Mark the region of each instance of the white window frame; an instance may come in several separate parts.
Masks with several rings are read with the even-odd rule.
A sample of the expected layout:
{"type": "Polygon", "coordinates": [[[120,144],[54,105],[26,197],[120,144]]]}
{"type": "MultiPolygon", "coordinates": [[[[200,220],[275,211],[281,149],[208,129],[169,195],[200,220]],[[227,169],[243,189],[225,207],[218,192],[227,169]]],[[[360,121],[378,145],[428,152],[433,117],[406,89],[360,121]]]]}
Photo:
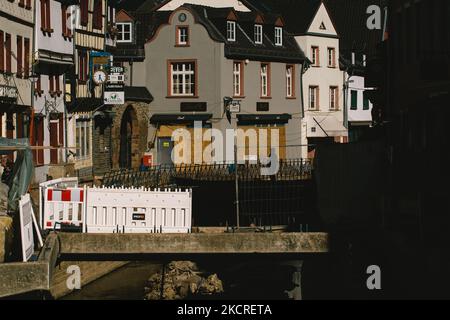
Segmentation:
{"type": "Polygon", "coordinates": [[[178,28],[178,45],[187,45],[189,42],[189,28],[186,26],[181,26],[179,27],[178,28]],[[182,34],[182,30],[186,31],[185,32],[185,34],[182,34]],[[183,38],[184,36],[184,40],[182,40],[183,38]]]}
{"type": "Polygon", "coordinates": [[[230,41],[236,41],[236,22],[234,21],[227,21],[227,40],[230,41]]]}
{"type": "Polygon", "coordinates": [[[275,27],[275,45],[278,46],[282,46],[283,44],[283,28],[281,27],[275,27]]]}
{"type": "Polygon", "coordinates": [[[328,50],[328,67],[334,67],[336,66],[335,59],[335,48],[329,47],[328,50]]]}
{"type": "Polygon", "coordinates": [[[318,46],[311,46],[311,61],[313,66],[319,66],[319,58],[320,50],[318,46]]]}
{"type": "Polygon", "coordinates": [[[263,26],[260,24],[255,24],[254,29],[254,38],[255,44],[262,44],[263,42],[263,26]]]}
{"type": "Polygon", "coordinates": [[[195,73],[196,65],[194,61],[189,62],[170,62],[170,73],[171,81],[170,96],[195,96],[196,92],[196,77],[195,73]],[[181,85],[181,92],[176,92],[175,88],[177,88],[181,85]],[[182,67],[175,70],[176,65],[182,67]],[[187,68],[188,64],[192,66],[192,68],[187,68]]]}
{"type": "Polygon", "coordinates": [[[337,105],[339,100],[338,97],[338,87],[336,86],[331,86],[330,89],[330,110],[338,110],[338,105],[337,105]]]}
{"type": "Polygon", "coordinates": [[[261,64],[260,70],[261,88],[261,96],[264,97],[268,97],[269,95],[269,80],[268,76],[269,70],[269,65],[267,64],[261,64]]]}
{"type": "Polygon", "coordinates": [[[116,23],[116,26],[118,30],[117,42],[120,43],[131,43],[133,38],[133,24],[130,22],[119,22],[121,23],[116,23]],[[125,34],[129,34],[129,39],[124,39],[125,35],[125,34]],[[129,31],[125,32],[125,26],[129,27],[129,31]],[[119,30],[120,27],[122,27],[122,31],[119,30]]]}
{"type": "Polygon", "coordinates": [[[309,105],[308,103],[309,110],[317,110],[317,97],[318,87],[316,86],[310,86],[309,89],[309,105]]]}
{"type": "Polygon", "coordinates": [[[288,65],[287,67],[286,65],[286,96],[290,98],[294,97],[293,84],[293,74],[294,68],[292,65],[288,65]]]}
{"type": "Polygon", "coordinates": [[[242,70],[242,63],[240,62],[235,61],[234,63],[233,61],[233,94],[236,98],[237,97],[241,96],[242,92],[241,91],[242,70]]]}
{"type": "Polygon", "coordinates": [[[92,124],[92,120],[89,118],[80,117],[76,119],[75,128],[75,134],[76,144],[79,149],[76,150],[76,154],[75,158],[78,160],[83,160],[89,158],[91,154],[91,140],[90,140],[92,124]]]}

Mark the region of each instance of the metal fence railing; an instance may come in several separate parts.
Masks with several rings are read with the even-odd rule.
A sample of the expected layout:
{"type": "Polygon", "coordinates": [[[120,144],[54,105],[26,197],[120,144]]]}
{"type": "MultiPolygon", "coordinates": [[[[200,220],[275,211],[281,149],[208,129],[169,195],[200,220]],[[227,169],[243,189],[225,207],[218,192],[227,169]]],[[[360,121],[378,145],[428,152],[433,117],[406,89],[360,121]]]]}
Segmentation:
{"type": "MultiPolygon", "coordinates": [[[[174,183],[175,179],[190,179],[204,181],[234,181],[236,178],[236,165],[233,163],[223,163],[219,164],[178,165],[176,166],[170,165],[161,165],[150,167],[147,171],[125,170],[127,169],[111,171],[103,177],[103,186],[128,187],[146,187],[148,188],[168,186],[174,183]]],[[[249,181],[253,180],[272,181],[307,180],[311,179],[313,169],[311,160],[307,159],[295,159],[291,160],[280,160],[279,169],[275,175],[270,176],[261,174],[264,167],[261,163],[254,164],[248,163],[237,165],[237,176],[239,181],[249,181]]]]}

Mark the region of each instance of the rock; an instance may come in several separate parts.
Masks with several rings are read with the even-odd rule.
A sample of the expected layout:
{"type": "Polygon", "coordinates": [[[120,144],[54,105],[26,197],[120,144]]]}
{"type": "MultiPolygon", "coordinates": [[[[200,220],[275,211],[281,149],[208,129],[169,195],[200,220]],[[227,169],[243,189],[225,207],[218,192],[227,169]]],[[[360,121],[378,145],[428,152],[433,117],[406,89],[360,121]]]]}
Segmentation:
{"type": "MultiPolygon", "coordinates": [[[[193,262],[189,261],[172,261],[165,267],[163,294],[163,299],[168,300],[176,300],[185,299],[190,296],[207,295],[209,296],[215,294],[223,292],[223,286],[222,281],[218,278],[217,274],[210,275],[206,278],[202,277],[197,265],[193,262]]],[[[161,289],[162,273],[158,272],[150,277],[145,288],[145,300],[157,300],[161,299],[161,289]]]]}

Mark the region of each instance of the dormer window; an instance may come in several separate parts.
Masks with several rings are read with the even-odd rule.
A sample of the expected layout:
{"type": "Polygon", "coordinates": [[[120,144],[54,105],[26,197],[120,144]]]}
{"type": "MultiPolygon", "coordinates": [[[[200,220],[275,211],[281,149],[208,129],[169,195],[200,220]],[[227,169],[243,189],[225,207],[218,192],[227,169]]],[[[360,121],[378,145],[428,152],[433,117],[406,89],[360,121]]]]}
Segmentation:
{"type": "Polygon", "coordinates": [[[263,26],[259,24],[256,24],[254,27],[254,38],[255,44],[262,44],[263,42],[263,26]]]}
{"type": "Polygon", "coordinates": [[[283,31],[282,27],[275,27],[275,45],[278,46],[282,46],[283,44],[283,31]]]}
{"type": "Polygon", "coordinates": [[[189,44],[189,28],[186,26],[178,26],[177,29],[177,46],[188,46],[189,44]]]}
{"type": "Polygon", "coordinates": [[[122,43],[131,43],[132,41],[132,23],[130,22],[124,22],[120,23],[117,23],[118,34],[117,37],[117,42],[122,43]]]}
{"type": "Polygon", "coordinates": [[[234,21],[227,21],[227,40],[230,41],[236,41],[236,22],[234,21]]]}

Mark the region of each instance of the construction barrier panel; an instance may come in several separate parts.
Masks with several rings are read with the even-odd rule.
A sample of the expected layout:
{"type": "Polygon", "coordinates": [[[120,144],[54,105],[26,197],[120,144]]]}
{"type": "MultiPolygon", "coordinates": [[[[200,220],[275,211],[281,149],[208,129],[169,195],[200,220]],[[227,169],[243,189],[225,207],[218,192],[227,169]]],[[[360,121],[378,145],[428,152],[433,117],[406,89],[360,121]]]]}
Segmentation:
{"type": "Polygon", "coordinates": [[[46,197],[47,189],[50,188],[64,189],[69,188],[78,188],[78,177],[66,177],[47,181],[39,184],[39,223],[41,229],[53,229],[45,226],[48,224],[44,221],[45,219],[44,214],[47,202],[46,201],[46,197]]]}
{"type": "Polygon", "coordinates": [[[62,189],[50,187],[46,187],[44,194],[44,204],[45,202],[43,213],[44,223],[43,230],[59,230],[63,228],[76,230],[78,229],[81,231],[83,223],[85,194],[86,194],[86,188],[78,188],[80,187],[62,189]]]}
{"type": "Polygon", "coordinates": [[[86,204],[86,217],[85,232],[90,233],[190,233],[191,231],[192,195],[191,190],[149,189],[139,188],[141,189],[132,188],[128,189],[122,188],[88,188],[86,204]]]}

